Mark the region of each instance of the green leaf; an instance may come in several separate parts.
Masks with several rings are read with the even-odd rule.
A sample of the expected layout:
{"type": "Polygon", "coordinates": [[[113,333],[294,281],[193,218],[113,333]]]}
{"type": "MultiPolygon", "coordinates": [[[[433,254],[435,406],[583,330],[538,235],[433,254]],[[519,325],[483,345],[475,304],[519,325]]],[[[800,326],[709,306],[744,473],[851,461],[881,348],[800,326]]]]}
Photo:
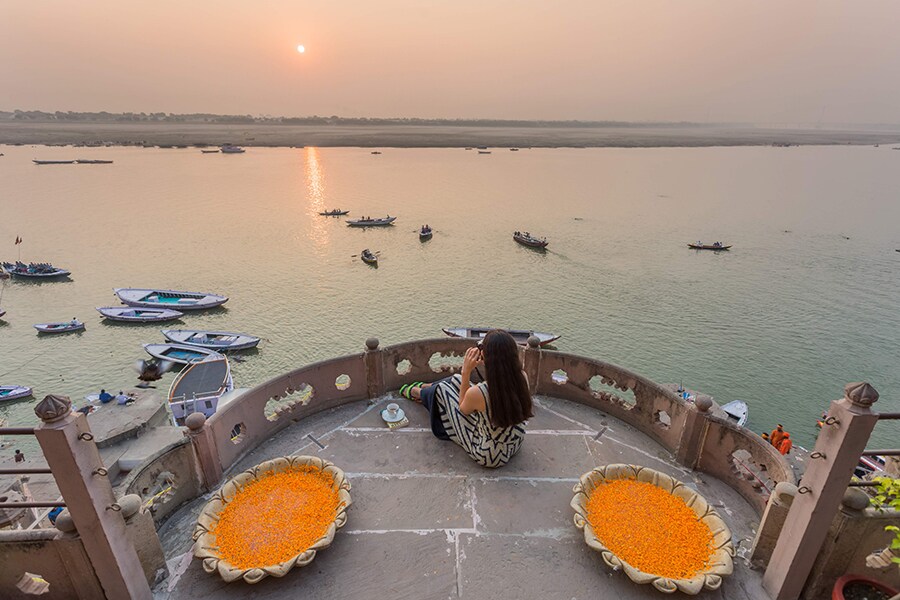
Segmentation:
{"type": "Polygon", "coordinates": [[[892,525],[887,525],[889,526],[885,526],[885,530],[888,531],[900,532],[900,527],[892,525]]]}

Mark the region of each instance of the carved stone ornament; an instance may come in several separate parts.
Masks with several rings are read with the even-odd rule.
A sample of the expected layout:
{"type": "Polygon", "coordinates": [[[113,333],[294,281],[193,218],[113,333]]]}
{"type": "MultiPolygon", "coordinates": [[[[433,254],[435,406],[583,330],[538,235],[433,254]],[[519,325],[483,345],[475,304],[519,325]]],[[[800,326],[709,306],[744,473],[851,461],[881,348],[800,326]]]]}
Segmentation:
{"type": "Polygon", "coordinates": [[[34,411],[37,416],[45,423],[49,423],[57,421],[67,416],[71,411],[71,401],[68,396],[56,395],[47,395],[35,406],[34,411]]]}
{"type": "Polygon", "coordinates": [[[853,383],[849,383],[845,386],[844,393],[846,398],[855,405],[868,408],[872,406],[879,398],[879,394],[871,384],[864,382],[857,382],[853,383]]]}
{"type": "Polygon", "coordinates": [[[575,511],[574,520],[575,526],[583,530],[585,542],[591,548],[600,552],[605,563],[613,569],[620,569],[634,582],[640,584],[652,584],[654,588],[665,593],[681,592],[693,595],[705,589],[714,590],[721,586],[723,577],[732,574],[734,550],[731,531],[704,498],[680,482],[660,472],[640,466],[621,464],[612,464],[596,468],[580,477],[580,481],[574,487],[575,494],[570,504],[575,511]],[[598,539],[587,518],[587,503],[591,494],[603,481],[629,479],[652,484],[683,500],[701,522],[707,525],[712,533],[714,549],[707,568],[689,579],[672,579],[640,571],[618,557],[598,539]]]}
{"type": "Polygon", "coordinates": [[[318,551],[331,545],[337,530],[347,523],[347,510],[351,504],[349,491],[351,486],[343,471],[328,461],[313,456],[291,456],[277,458],[264,462],[235,476],[227,482],[212,497],[199,514],[193,535],[195,542],[193,549],[194,556],[201,559],[203,568],[208,573],[217,573],[226,583],[242,579],[248,583],[256,583],[269,576],[282,577],[295,567],[302,567],[311,563],[318,551]],[[210,533],[220,518],[220,513],[231,500],[249,483],[272,474],[309,466],[314,467],[332,476],[338,489],[339,507],[334,519],[324,535],[303,552],[279,564],[244,569],[235,567],[220,556],[214,534],[210,533]]]}

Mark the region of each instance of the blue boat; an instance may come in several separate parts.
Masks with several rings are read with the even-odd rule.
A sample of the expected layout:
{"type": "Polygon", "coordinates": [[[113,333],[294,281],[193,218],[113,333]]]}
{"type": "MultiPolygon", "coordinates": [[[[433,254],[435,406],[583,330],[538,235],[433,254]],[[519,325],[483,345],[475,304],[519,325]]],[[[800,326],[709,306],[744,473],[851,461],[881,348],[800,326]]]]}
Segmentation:
{"type": "Polygon", "coordinates": [[[144,344],[143,347],[150,355],[160,360],[172,362],[185,365],[200,361],[210,357],[218,357],[223,356],[219,353],[202,347],[179,344],[156,343],[154,344],[144,344]]]}

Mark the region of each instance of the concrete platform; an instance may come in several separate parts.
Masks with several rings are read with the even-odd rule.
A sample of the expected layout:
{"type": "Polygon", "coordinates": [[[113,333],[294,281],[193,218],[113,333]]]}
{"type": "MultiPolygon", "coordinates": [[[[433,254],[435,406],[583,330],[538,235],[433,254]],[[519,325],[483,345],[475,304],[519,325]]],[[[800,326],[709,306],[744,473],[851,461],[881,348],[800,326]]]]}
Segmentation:
{"type": "Polygon", "coordinates": [[[218,598],[416,598],[611,598],[622,599],[661,597],[657,590],[636,584],[605,566],[599,554],[589,549],[572,521],[572,487],[580,475],[598,465],[619,462],[645,465],[678,478],[705,496],[731,527],[739,552],[733,573],[718,591],[701,593],[700,598],[768,599],[761,587],[761,573],[751,570],[745,561],[758,519],[752,507],[723,482],[681,468],[667,451],[626,424],[583,406],[552,398],[537,397],[536,417],[530,423],[522,451],[506,466],[495,471],[478,467],[454,443],[437,440],[429,431],[426,410],[408,401],[385,397],[373,406],[360,402],[299,422],[271,439],[235,465],[232,474],[271,458],[291,454],[311,454],[332,460],[348,473],[354,501],[347,526],[339,532],[332,547],[322,550],[311,565],[292,572],[282,579],[268,578],[252,587],[242,582],[226,584],[217,576],[206,574],[191,554],[191,534],[196,517],[206,500],[200,497],[173,515],[159,531],[172,575],[153,590],[159,600],[218,598]],[[409,415],[410,427],[387,431],[378,414],[388,401],[398,401],[409,415]]]}

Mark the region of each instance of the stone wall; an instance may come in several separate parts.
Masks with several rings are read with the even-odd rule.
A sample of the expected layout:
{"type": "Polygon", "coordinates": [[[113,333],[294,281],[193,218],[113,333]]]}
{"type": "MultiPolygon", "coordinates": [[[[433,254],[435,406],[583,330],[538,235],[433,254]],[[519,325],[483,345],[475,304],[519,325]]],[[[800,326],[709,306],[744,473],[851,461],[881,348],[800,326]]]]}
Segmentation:
{"type": "Polygon", "coordinates": [[[19,530],[0,531],[0,598],[27,598],[16,585],[25,572],[40,576],[50,584],[48,592],[38,597],[49,600],[69,600],[75,598],[91,599],[104,597],[103,591],[78,535],[65,534],[56,529],[40,529],[31,531],[19,530]]]}
{"type": "Polygon", "coordinates": [[[141,497],[144,506],[151,514],[157,526],[163,522],[165,518],[184,503],[191,500],[203,492],[203,484],[194,450],[189,439],[186,438],[166,446],[155,453],[137,468],[133,470],[117,488],[118,494],[136,494],[141,497]]]}

